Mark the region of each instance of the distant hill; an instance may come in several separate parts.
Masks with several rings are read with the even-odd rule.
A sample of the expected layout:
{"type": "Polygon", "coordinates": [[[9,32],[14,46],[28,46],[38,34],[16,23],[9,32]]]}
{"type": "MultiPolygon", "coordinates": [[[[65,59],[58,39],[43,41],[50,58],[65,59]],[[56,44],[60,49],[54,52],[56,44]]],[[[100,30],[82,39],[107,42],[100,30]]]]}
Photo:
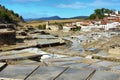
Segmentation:
{"type": "Polygon", "coordinates": [[[67,19],[77,19],[84,18],[88,18],[90,16],[78,16],[69,18],[67,19]]]}
{"type": "Polygon", "coordinates": [[[37,18],[33,18],[25,19],[25,21],[30,21],[43,20],[60,20],[71,19],[75,19],[84,18],[88,18],[88,16],[80,16],[68,18],[62,18],[58,16],[50,16],[52,17],[47,17],[37,18]]]}
{"type": "Polygon", "coordinates": [[[58,16],[52,16],[50,17],[45,17],[37,18],[33,18],[25,19],[25,21],[29,21],[40,20],[57,20],[62,19],[58,16]]]}
{"type": "Polygon", "coordinates": [[[12,23],[23,22],[24,21],[22,17],[23,16],[18,15],[20,14],[14,13],[14,11],[10,10],[9,10],[3,6],[1,4],[0,6],[0,23],[12,23]]]}

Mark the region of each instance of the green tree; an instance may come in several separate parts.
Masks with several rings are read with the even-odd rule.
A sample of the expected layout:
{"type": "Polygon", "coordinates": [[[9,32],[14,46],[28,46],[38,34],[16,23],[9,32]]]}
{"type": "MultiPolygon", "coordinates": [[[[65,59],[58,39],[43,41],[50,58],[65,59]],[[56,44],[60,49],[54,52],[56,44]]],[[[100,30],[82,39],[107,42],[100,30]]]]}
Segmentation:
{"type": "Polygon", "coordinates": [[[38,25],[37,28],[43,30],[47,29],[46,28],[46,24],[42,24],[44,25],[38,25]]]}
{"type": "Polygon", "coordinates": [[[110,14],[115,12],[115,10],[105,9],[106,8],[102,8],[100,9],[95,9],[93,15],[92,13],[89,17],[89,19],[97,19],[95,18],[103,19],[105,17],[105,13],[107,13],[109,16],[110,14]]]}
{"type": "Polygon", "coordinates": [[[120,11],[117,12],[120,14],[120,11]]]}
{"type": "Polygon", "coordinates": [[[91,14],[89,17],[89,19],[93,19],[92,20],[96,18],[95,14],[91,14]]]}

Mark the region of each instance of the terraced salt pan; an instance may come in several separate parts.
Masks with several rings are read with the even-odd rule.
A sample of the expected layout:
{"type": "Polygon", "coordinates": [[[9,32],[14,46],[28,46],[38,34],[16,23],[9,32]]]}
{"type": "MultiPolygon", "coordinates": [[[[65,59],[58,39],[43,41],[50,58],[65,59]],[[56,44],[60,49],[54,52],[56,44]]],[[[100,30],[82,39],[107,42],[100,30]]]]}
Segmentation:
{"type": "Polygon", "coordinates": [[[120,73],[109,71],[96,71],[92,78],[89,80],[120,80],[120,73]]]}
{"type": "Polygon", "coordinates": [[[73,64],[80,60],[84,59],[80,57],[66,57],[64,58],[55,58],[43,60],[45,62],[49,64],[58,65],[56,66],[60,65],[58,66],[62,65],[61,66],[73,64]]]}
{"type": "Polygon", "coordinates": [[[106,61],[102,61],[97,63],[95,63],[101,66],[103,66],[107,67],[112,66],[118,64],[118,63],[106,61]]]}
{"type": "Polygon", "coordinates": [[[37,67],[39,66],[28,66],[30,65],[26,66],[20,65],[22,66],[18,65],[13,66],[15,65],[10,65],[8,66],[3,70],[0,72],[0,78],[7,78],[16,79],[20,79],[24,80],[26,76],[27,76],[37,67]]]}
{"type": "Polygon", "coordinates": [[[116,66],[111,67],[112,70],[120,70],[120,65],[116,65],[116,66]]]}
{"type": "Polygon", "coordinates": [[[56,80],[87,80],[88,76],[95,70],[93,69],[80,69],[70,68],[66,70],[63,74],[59,76],[56,80]]]}
{"type": "Polygon", "coordinates": [[[110,70],[110,68],[98,65],[94,64],[91,65],[86,68],[92,68],[96,70],[110,70]]]}
{"type": "Polygon", "coordinates": [[[63,58],[54,58],[43,60],[46,62],[61,62],[72,61],[76,61],[84,59],[81,57],[65,57],[63,58]]]}
{"type": "Polygon", "coordinates": [[[74,69],[78,68],[76,69],[84,68],[88,66],[89,66],[89,64],[83,63],[74,63],[70,64],[64,64],[64,66],[71,67],[72,68],[76,68],[74,69]]]}
{"type": "Polygon", "coordinates": [[[52,80],[63,71],[67,68],[63,67],[39,67],[31,76],[26,79],[29,80],[52,80]]]}

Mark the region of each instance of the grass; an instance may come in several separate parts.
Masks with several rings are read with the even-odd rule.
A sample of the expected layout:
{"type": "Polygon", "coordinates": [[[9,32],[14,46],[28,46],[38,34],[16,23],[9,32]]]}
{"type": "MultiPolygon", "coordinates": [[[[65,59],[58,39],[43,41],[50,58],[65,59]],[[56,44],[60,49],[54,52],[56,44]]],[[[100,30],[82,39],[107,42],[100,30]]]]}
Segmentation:
{"type": "MultiPolygon", "coordinates": [[[[58,23],[67,23],[71,22],[82,21],[84,19],[68,19],[64,20],[49,20],[49,23],[52,24],[57,22],[58,23]]],[[[37,27],[35,26],[46,24],[46,21],[30,21],[25,23],[27,24],[25,25],[32,26],[37,27]]]]}

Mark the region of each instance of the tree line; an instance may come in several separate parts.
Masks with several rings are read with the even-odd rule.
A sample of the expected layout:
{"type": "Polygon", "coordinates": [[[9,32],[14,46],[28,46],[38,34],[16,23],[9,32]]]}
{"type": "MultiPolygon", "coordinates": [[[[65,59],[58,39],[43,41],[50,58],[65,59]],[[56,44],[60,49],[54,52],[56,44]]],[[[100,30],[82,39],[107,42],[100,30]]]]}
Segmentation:
{"type": "MultiPolygon", "coordinates": [[[[89,19],[93,19],[93,20],[97,18],[102,19],[107,16],[104,15],[107,14],[108,14],[108,16],[111,14],[115,14],[115,11],[117,10],[112,9],[114,10],[103,8],[99,9],[95,9],[93,15],[92,13],[89,17],[89,19]]],[[[120,14],[120,11],[117,12],[120,14]]]]}

